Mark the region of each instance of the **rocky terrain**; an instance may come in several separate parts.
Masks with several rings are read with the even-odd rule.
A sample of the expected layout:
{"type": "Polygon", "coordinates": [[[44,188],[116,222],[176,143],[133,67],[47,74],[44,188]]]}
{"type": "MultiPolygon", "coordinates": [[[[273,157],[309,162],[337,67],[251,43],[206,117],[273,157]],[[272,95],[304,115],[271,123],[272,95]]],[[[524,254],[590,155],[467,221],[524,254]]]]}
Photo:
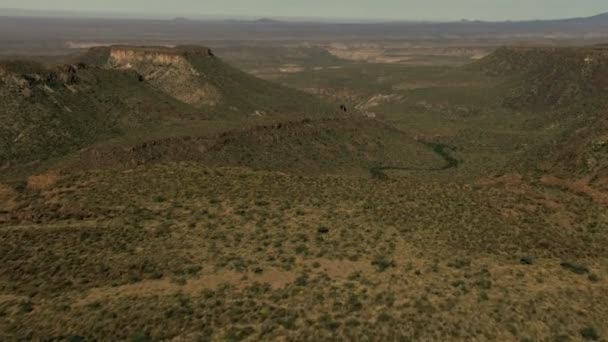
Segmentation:
{"type": "Polygon", "coordinates": [[[188,61],[188,57],[214,57],[210,49],[181,48],[177,52],[173,49],[142,49],[111,47],[107,64],[110,69],[134,70],[140,75],[142,80],[149,82],[166,93],[185,103],[198,107],[215,105],[222,100],[218,90],[213,86],[205,81],[205,77],[188,61]]]}

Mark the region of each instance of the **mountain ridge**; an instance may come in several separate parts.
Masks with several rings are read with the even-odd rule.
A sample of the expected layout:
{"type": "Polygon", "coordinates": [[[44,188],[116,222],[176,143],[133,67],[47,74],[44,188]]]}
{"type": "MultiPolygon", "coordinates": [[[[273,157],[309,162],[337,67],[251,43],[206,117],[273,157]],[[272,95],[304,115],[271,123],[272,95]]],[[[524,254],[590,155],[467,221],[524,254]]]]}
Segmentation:
{"type": "Polygon", "coordinates": [[[608,99],[604,96],[608,89],[608,46],[596,45],[587,47],[510,46],[500,48],[493,53],[470,66],[490,75],[505,79],[505,94],[502,100],[502,105],[513,110],[526,112],[539,127],[546,129],[550,127],[559,132],[551,142],[529,151],[523,158],[525,167],[564,175],[569,177],[602,175],[608,173],[608,120],[605,114],[608,110],[608,99]]]}
{"type": "Polygon", "coordinates": [[[234,68],[213,55],[209,48],[191,46],[174,48],[121,46],[94,48],[82,55],[74,58],[73,63],[49,68],[33,62],[13,61],[0,63],[0,105],[5,109],[0,115],[4,123],[0,130],[0,165],[48,159],[110,137],[130,135],[168,125],[179,127],[201,126],[202,135],[210,119],[221,123],[240,122],[244,125],[258,124],[268,120],[283,120],[307,117],[319,117],[335,112],[333,106],[314,97],[252,76],[234,68]]]}

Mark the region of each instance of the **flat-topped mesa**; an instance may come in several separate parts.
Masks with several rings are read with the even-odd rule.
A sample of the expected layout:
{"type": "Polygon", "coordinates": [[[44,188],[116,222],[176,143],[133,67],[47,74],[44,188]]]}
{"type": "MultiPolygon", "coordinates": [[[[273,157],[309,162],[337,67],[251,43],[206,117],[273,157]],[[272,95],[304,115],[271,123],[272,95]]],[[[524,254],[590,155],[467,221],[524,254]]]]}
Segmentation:
{"type": "Polygon", "coordinates": [[[147,46],[125,45],[111,45],[107,46],[98,46],[88,49],[89,53],[105,53],[115,51],[132,52],[133,54],[150,55],[177,55],[186,57],[187,56],[213,57],[214,55],[211,49],[207,47],[194,45],[170,46],[147,46]]]}
{"type": "Polygon", "coordinates": [[[172,48],[170,47],[148,47],[126,46],[113,46],[105,48],[109,50],[109,60],[117,62],[146,62],[158,65],[167,65],[178,64],[191,57],[214,57],[213,53],[209,48],[196,46],[180,46],[172,48]]]}
{"type": "Polygon", "coordinates": [[[142,46],[120,45],[113,45],[106,48],[113,50],[122,50],[139,51],[145,53],[152,53],[180,55],[187,55],[204,56],[213,57],[213,54],[210,48],[202,46],[192,45],[182,45],[173,47],[165,46],[142,46]]]}
{"type": "Polygon", "coordinates": [[[141,80],[149,83],[180,101],[196,106],[213,106],[221,102],[221,96],[218,90],[204,77],[205,71],[194,66],[192,61],[198,61],[202,58],[215,58],[210,48],[196,46],[160,47],[134,46],[110,46],[104,47],[92,48],[89,53],[93,56],[102,57],[96,61],[104,68],[123,70],[133,70],[139,74],[141,80]]]}

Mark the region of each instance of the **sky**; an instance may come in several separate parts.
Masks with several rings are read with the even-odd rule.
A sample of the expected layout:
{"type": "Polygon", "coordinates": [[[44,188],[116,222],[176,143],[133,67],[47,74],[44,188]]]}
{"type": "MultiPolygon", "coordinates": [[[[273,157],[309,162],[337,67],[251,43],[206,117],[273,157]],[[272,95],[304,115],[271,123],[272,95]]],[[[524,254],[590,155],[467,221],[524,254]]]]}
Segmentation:
{"type": "Polygon", "coordinates": [[[169,17],[180,15],[195,17],[208,16],[237,17],[264,17],[279,18],[283,17],[387,20],[457,20],[464,19],[495,20],[519,20],[564,18],[590,16],[608,11],[608,0],[161,0],[0,0],[0,8],[87,12],[120,13],[136,14],[140,16],[153,15],[161,15],[169,17]]]}

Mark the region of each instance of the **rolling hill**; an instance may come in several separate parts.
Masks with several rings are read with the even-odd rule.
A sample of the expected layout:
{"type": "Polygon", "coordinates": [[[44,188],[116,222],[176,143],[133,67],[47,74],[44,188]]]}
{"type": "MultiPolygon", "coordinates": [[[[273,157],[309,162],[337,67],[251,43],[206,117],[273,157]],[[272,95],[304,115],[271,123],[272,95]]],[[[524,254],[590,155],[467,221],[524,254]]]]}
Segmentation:
{"type": "Polygon", "coordinates": [[[255,124],[269,120],[322,117],[334,112],[334,107],[308,95],[253,77],[230,66],[214,56],[209,49],[198,47],[181,47],[173,48],[120,46],[114,47],[93,48],[83,56],[78,56],[71,64],[49,68],[34,63],[19,61],[1,63],[0,68],[0,118],[3,123],[0,129],[0,164],[5,166],[56,157],[108,138],[141,134],[170,125],[178,127],[201,126],[200,133],[205,133],[205,124],[211,120],[255,124]]]}
{"type": "Polygon", "coordinates": [[[74,57],[70,64],[47,68],[32,62],[6,62],[2,66],[0,94],[3,124],[0,128],[0,159],[5,170],[19,169],[30,164],[74,170],[101,168],[121,168],[158,162],[194,161],[217,166],[235,166],[300,174],[334,174],[369,175],[371,170],[387,167],[409,170],[433,170],[443,167],[445,160],[430,147],[379,121],[365,118],[357,112],[347,113],[337,110],[339,106],[321,101],[313,96],[253,77],[226,64],[206,47],[184,46],[175,48],[112,46],[93,48],[83,55],[74,57]]]}
{"type": "Polygon", "coordinates": [[[278,171],[299,175],[317,175],[326,174],[360,176],[367,176],[377,168],[391,168],[416,171],[436,170],[445,166],[445,159],[424,143],[415,140],[406,134],[374,119],[353,117],[345,118],[329,118],[314,120],[289,121],[232,130],[202,137],[188,136],[149,140],[139,144],[101,147],[81,150],[64,168],[73,170],[114,168],[127,169],[143,165],[171,162],[198,162],[208,166],[223,167],[244,167],[256,170],[278,171]]]}

